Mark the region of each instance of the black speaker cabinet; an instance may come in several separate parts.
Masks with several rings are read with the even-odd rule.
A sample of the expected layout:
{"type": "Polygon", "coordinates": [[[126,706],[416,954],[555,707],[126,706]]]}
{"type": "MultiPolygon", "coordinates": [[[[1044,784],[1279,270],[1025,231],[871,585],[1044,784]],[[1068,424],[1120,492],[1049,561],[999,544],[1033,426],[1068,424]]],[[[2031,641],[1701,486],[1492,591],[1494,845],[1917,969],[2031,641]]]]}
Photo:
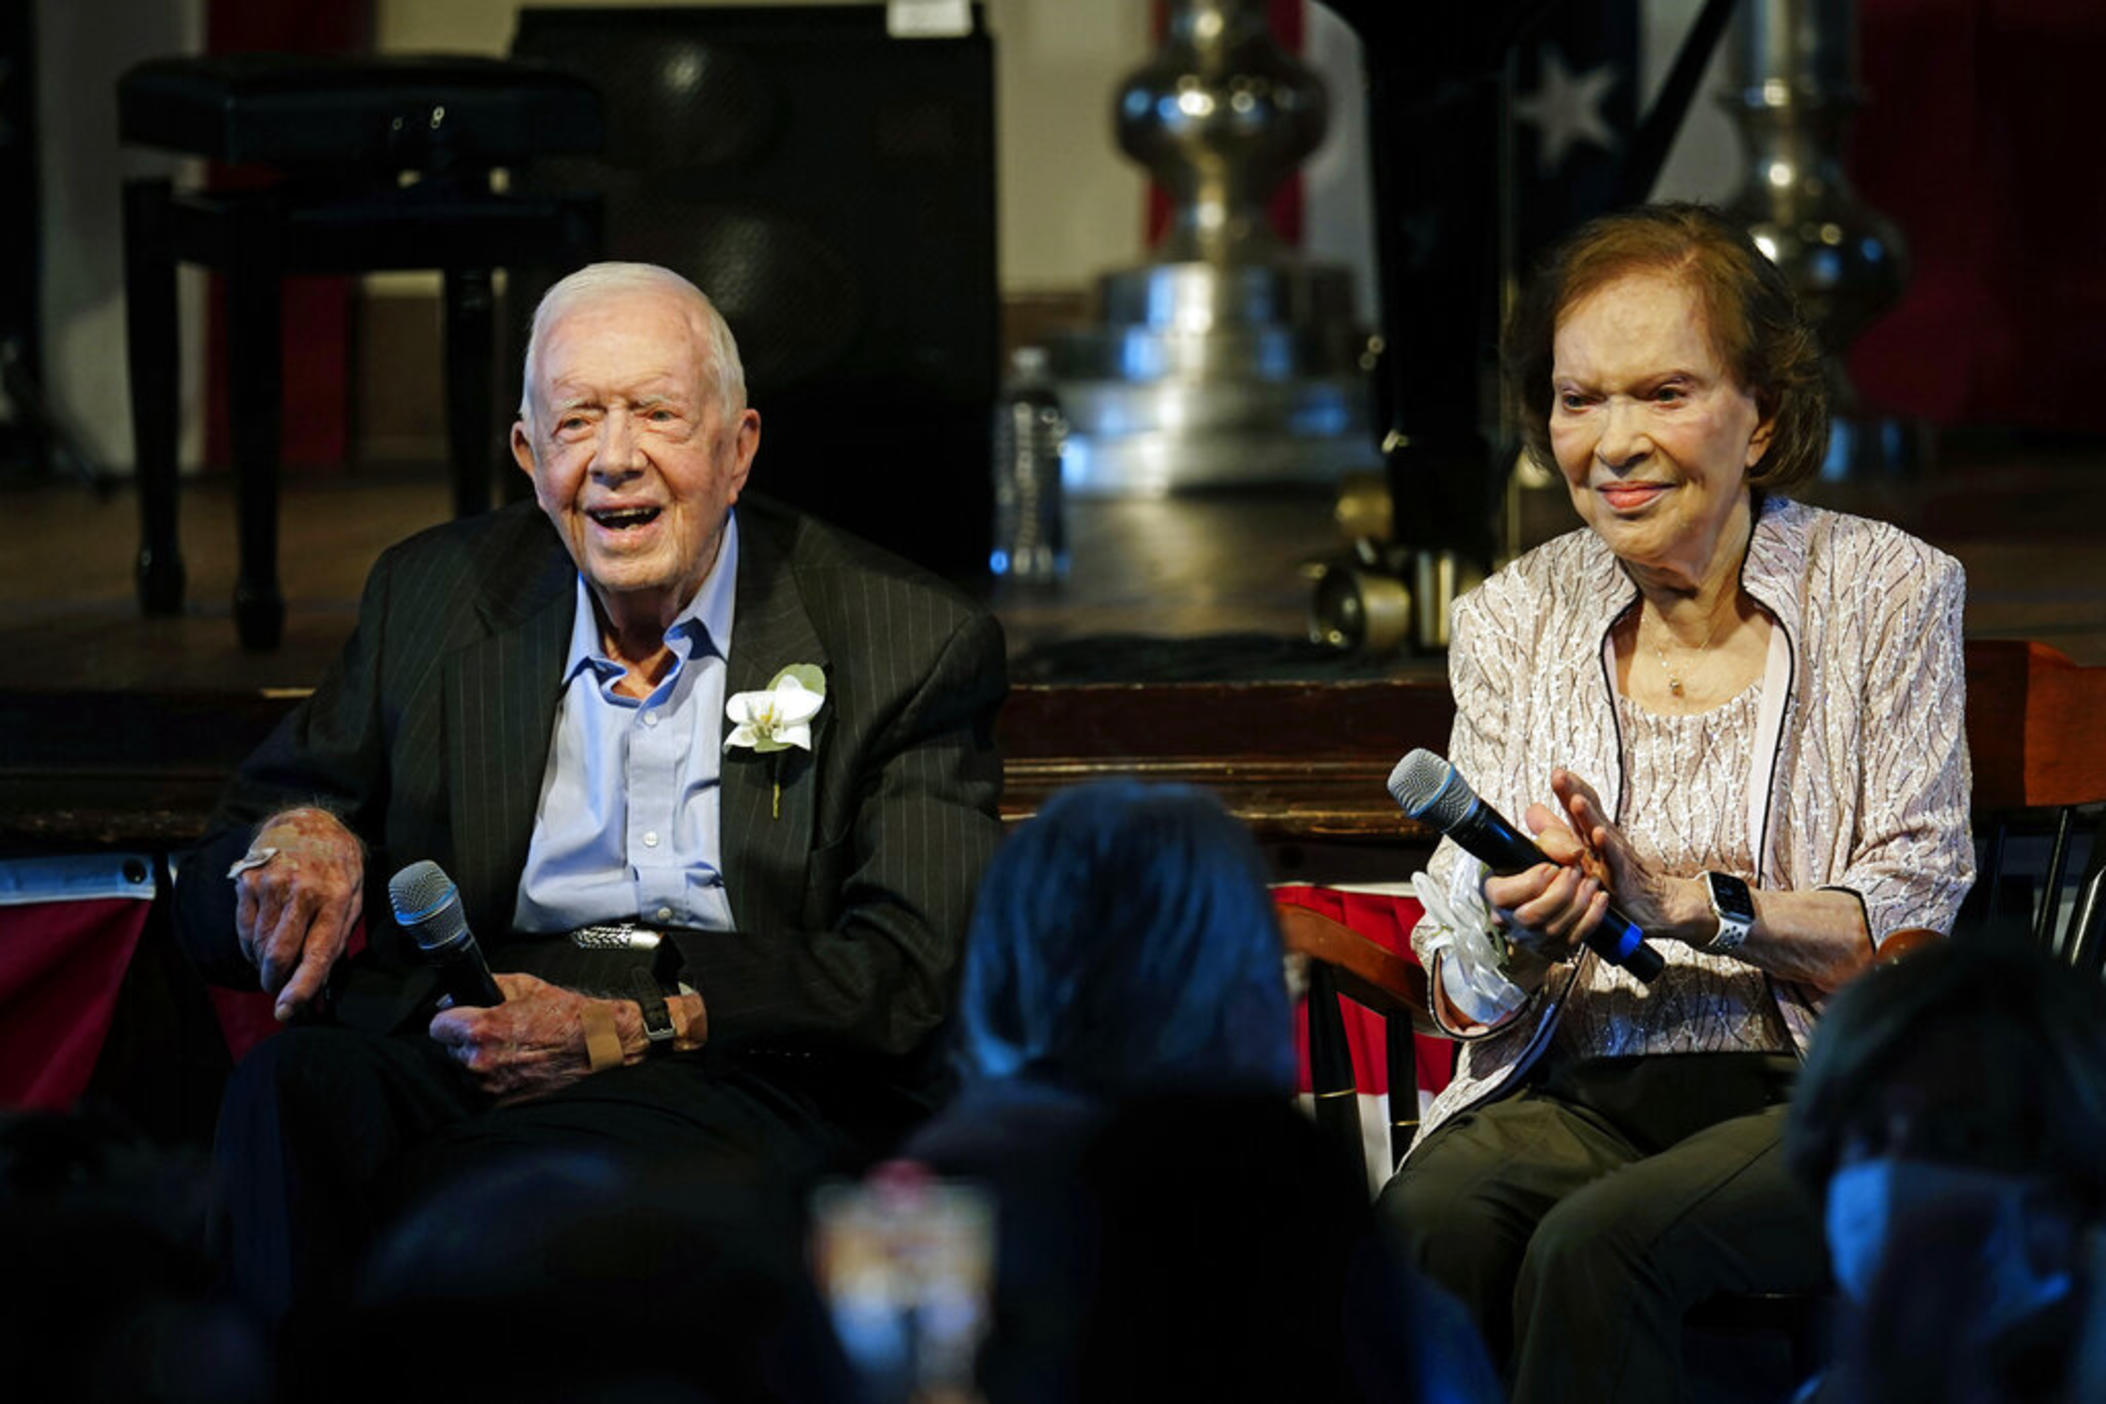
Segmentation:
{"type": "Polygon", "coordinates": [[[956,579],[985,570],[991,529],[990,431],[998,374],[992,50],[975,8],[973,34],[954,38],[889,38],[883,5],[521,10],[513,51],[593,80],[603,95],[607,143],[601,156],[537,162],[533,179],[551,189],[598,191],[605,201],[605,257],[661,263],[686,275],[715,300],[736,336],[764,433],[752,484],[956,579]]]}
{"type": "Polygon", "coordinates": [[[0,186],[13,196],[0,204],[0,247],[10,251],[0,262],[0,390],[0,478],[18,469],[40,476],[46,467],[50,446],[39,418],[29,412],[29,405],[41,402],[39,370],[42,352],[39,316],[41,257],[36,66],[36,47],[32,5],[0,6],[0,186]]]}

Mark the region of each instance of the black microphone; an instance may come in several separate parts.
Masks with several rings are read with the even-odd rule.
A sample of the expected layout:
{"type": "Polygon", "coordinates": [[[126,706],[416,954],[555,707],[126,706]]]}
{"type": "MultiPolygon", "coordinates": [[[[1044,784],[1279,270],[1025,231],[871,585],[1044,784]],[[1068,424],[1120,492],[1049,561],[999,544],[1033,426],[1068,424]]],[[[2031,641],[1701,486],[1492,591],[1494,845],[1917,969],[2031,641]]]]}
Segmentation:
{"type": "MultiPolygon", "coordinates": [[[[1387,784],[1394,801],[1412,817],[1430,822],[1469,853],[1486,863],[1496,875],[1509,875],[1551,861],[1542,850],[1475,794],[1451,764],[1428,750],[1418,748],[1399,760],[1387,784]]],[[[1599,925],[1583,939],[1589,948],[1648,984],[1663,970],[1663,958],[1644,939],[1644,932],[1611,904],[1599,925]]]]}
{"type": "Polygon", "coordinates": [[[422,860],[399,870],[389,881],[389,899],[397,922],[410,934],[427,960],[438,968],[442,987],[456,1005],[491,1007],[505,1001],[466,922],[456,885],[434,861],[422,860]]]}

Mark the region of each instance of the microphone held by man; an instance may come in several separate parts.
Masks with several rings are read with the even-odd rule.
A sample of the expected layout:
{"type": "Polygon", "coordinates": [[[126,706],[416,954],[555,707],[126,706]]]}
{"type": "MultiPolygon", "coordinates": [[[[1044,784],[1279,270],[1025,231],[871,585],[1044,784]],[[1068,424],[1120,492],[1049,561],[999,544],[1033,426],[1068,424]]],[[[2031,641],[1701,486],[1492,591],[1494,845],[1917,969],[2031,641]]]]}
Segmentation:
{"type": "Polygon", "coordinates": [[[434,861],[422,860],[402,868],[389,880],[389,898],[397,923],[411,936],[424,956],[438,971],[442,987],[455,1006],[494,1007],[505,1000],[467,924],[456,885],[434,861]]]}

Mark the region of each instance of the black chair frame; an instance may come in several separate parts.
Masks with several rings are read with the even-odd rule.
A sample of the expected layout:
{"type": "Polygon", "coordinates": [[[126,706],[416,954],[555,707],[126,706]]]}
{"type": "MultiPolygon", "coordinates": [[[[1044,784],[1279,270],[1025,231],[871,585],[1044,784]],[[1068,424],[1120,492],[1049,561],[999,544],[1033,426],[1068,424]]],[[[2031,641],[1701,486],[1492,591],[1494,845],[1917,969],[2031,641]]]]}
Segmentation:
{"type": "Polygon", "coordinates": [[[595,196],[523,197],[488,192],[485,188],[439,181],[440,190],[330,197],[298,183],[233,193],[177,192],[167,179],[134,180],[124,187],[124,218],[130,372],[143,532],[136,577],[142,608],[150,615],[178,613],[184,600],[185,575],[177,540],[177,369],[176,266],[186,261],[219,270],[226,282],[228,392],[238,516],[239,566],[233,606],[239,639],[250,650],[277,646],[285,612],[276,569],[281,414],[281,280],[284,276],[435,268],[444,270],[447,422],[455,514],[484,511],[491,501],[495,345],[492,269],[506,267],[540,277],[589,262],[600,246],[599,209],[595,196]]]}

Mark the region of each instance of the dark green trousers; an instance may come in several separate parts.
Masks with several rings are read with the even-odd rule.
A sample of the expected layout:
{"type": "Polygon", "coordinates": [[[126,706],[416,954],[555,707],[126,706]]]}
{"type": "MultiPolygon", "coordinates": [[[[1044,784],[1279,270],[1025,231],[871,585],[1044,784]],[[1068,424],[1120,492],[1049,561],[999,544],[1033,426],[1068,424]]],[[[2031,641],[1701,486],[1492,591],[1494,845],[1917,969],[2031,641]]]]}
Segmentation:
{"type": "Polygon", "coordinates": [[[1682,1395],[1681,1329],[1686,1309],[1721,1292],[1810,1291],[1826,1279],[1819,1209],[1786,1173],[1780,1142],[1795,1060],[1787,1055],[1699,1054],[1561,1062],[1551,1058],[1512,1096],[1452,1119],[1412,1154],[1379,1198],[1378,1213],[1400,1234],[1414,1263],[1469,1307],[1495,1359],[1506,1360],[1515,1404],[1594,1400],[1670,1404],[1682,1395]]]}

